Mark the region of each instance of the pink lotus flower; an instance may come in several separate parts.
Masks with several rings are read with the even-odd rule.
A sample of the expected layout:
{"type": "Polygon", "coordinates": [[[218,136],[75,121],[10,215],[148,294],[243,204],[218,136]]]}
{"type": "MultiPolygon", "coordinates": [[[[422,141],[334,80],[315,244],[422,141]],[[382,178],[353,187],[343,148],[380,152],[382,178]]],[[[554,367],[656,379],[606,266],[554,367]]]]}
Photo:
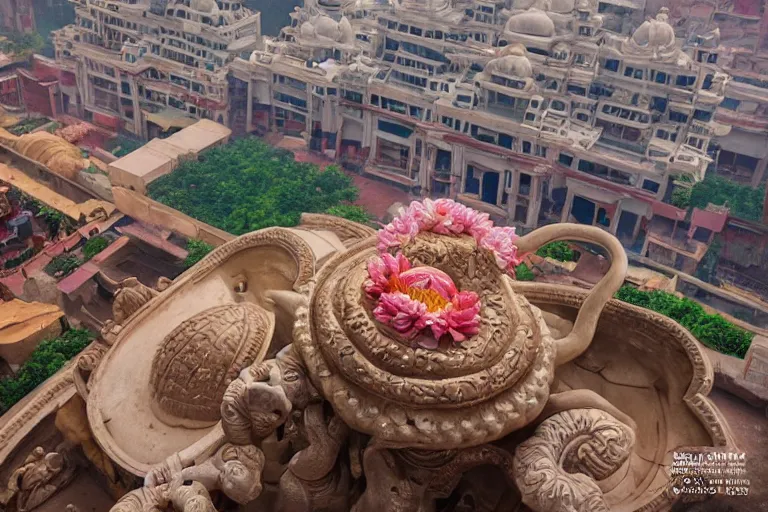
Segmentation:
{"type": "Polygon", "coordinates": [[[401,209],[399,215],[391,222],[378,231],[378,242],[377,249],[381,252],[385,252],[390,248],[395,247],[399,247],[413,239],[418,234],[419,230],[418,225],[405,209],[401,209]]]}
{"type": "Polygon", "coordinates": [[[436,348],[439,344],[439,339],[448,333],[457,342],[463,341],[469,336],[477,334],[479,327],[479,297],[473,292],[459,292],[450,277],[438,269],[430,267],[412,267],[400,252],[395,257],[386,253],[380,257],[372,259],[368,264],[369,278],[364,285],[367,295],[377,301],[373,314],[378,321],[391,326],[399,333],[411,339],[428,330],[433,337],[422,336],[417,339],[417,343],[426,348],[436,348]]]}
{"type": "Polygon", "coordinates": [[[427,313],[427,306],[403,293],[397,292],[393,293],[385,293],[380,296],[376,307],[373,311],[374,317],[380,322],[391,326],[399,333],[410,339],[417,335],[422,328],[416,326],[427,313]]]}
{"type": "Polygon", "coordinates": [[[399,275],[400,280],[406,288],[413,288],[425,290],[432,290],[438,293],[445,301],[449,301],[459,292],[452,280],[447,274],[440,270],[432,267],[417,267],[407,270],[399,275]]]}
{"type": "Polygon", "coordinates": [[[393,247],[398,247],[410,241],[420,232],[428,231],[445,235],[471,234],[478,241],[488,233],[493,226],[488,214],[479,212],[447,198],[442,198],[434,201],[427,199],[421,202],[413,201],[407,209],[401,209],[397,217],[389,224],[383,227],[378,234],[379,241],[377,248],[381,253],[393,247]]]}
{"type": "Polygon", "coordinates": [[[522,259],[517,256],[517,248],[513,242],[518,238],[513,227],[493,227],[488,234],[479,241],[479,246],[492,252],[499,267],[514,275],[515,267],[521,263],[522,259]]]}
{"type": "Polygon", "coordinates": [[[364,286],[365,291],[368,296],[373,299],[378,298],[381,294],[386,292],[391,278],[397,276],[411,268],[409,261],[399,252],[394,256],[386,252],[377,257],[371,259],[368,263],[368,269],[369,279],[365,281],[364,286]]]}
{"type": "Polygon", "coordinates": [[[438,340],[448,333],[455,342],[461,342],[479,332],[479,318],[480,304],[478,296],[473,292],[464,291],[457,294],[442,310],[434,312],[427,312],[417,325],[417,327],[430,329],[434,340],[438,340]]]}

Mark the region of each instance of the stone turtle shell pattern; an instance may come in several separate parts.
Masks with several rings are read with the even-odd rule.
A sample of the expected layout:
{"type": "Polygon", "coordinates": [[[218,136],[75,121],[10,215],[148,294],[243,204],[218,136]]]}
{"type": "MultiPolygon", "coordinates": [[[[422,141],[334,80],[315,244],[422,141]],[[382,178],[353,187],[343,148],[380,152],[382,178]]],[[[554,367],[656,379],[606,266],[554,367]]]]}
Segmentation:
{"type": "Polygon", "coordinates": [[[166,337],[155,356],[151,370],[150,385],[154,406],[173,417],[202,422],[217,422],[220,418],[220,405],[227,387],[239,374],[242,369],[262,359],[270,343],[274,327],[274,317],[261,307],[250,302],[212,307],[183,322],[166,337]]]}

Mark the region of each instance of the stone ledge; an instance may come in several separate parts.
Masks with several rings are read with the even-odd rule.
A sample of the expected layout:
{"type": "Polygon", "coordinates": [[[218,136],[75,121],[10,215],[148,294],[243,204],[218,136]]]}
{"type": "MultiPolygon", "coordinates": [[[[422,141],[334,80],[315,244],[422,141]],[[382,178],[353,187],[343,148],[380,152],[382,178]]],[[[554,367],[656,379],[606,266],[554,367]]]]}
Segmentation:
{"type": "Polygon", "coordinates": [[[712,363],[715,375],[714,385],[718,388],[740,398],[755,407],[766,409],[766,413],[768,416],[768,388],[755,384],[744,379],[744,369],[745,361],[735,357],[722,354],[706,347],[702,346],[703,350],[708,356],[712,363]]]}

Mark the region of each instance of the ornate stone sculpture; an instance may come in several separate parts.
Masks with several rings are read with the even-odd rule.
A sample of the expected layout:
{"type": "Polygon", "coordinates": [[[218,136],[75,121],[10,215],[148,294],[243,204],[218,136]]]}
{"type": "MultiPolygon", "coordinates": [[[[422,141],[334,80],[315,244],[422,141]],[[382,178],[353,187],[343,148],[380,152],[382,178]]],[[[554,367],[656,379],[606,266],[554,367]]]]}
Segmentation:
{"type": "Polygon", "coordinates": [[[118,284],[119,287],[114,297],[113,308],[113,319],[118,325],[122,324],[145,304],[158,295],[158,291],[148,287],[139,282],[137,278],[133,277],[125,280],[118,284]]]}
{"type": "Polygon", "coordinates": [[[69,483],[74,473],[74,467],[61,454],[56,452],[46,453],[42,447],[36,447],[19,468],[14,471],[9,479],[7,487],[0,495],[0,504],[7,510],[14,510],[18,512],[27,512],[36,508],[69,483]]]}
{"type": "Polygon", "coordinates": [[[257,360],[261,360],[268,349],[274,328],[274,318],[258,305],[247,303],[241,303],[210,308],[181,323],[164,341],[155,356],[152,367],[150,384],[155,414],[168,424],[181,423],[191,427],[211,425],[220,419],[220,405],[227,386],[237,377],[241,370],[257,360]]]}
{"type": "Polygon", "coordinates": [[[605,412],[595,409],[571,409],[557,414],[545,420],[536,430],[533,436],[518,446],[515,456],[515,480],[523,496],[523,502],[536,511],[553,512],[608,511],[602,492],[597,482],[605,480],[617,472],[630,456],[635,440],[634,431],[605,412]]]}
{"type": "MultiPolygon", "coordinates": [[[[672,500],[663,487],[641,496],[634,489],[637,481],[658,481],[669,436],[659,432],[656,454],[647,455],[649,428],[615,406],[616,400],[579,387],[581,373],[614,371],[590,350],[604,306],[631,329],[648,334],[671,359],[682,353],[693,365],[693,381],[672,387],[689,391],[673,399],[689,408],[690,422],[704,417],[714,445],[727,446],[733,442],[714,409],[704,398],[712,373],[688,334],[681,334],[655,317],[638,317],[626,306],[609,301],[624,279],[627,261],[619,242],[601,229],[560,223],[518,238],[511,227],[493,227],[488,217],[448,200],[412,204],[374,237],[347,245],[323,265],[313,280],[305,259],[297,256],[294,286],[261,289],[251,286],[253,273],[231,269],[217,274],[240,300],[189,316],[160,345],[151,374],[151,389],[157,399],[172,391],[186,394],[172,418],[192,419],[186,407],[203,405],[209,421],[222,420],[202,438],[148,470],[144,487],[123,499],[116,510],[208,510],[217,491],[252,509],[281,511],[430,512],[495,511],[527,507],[537,512],[609,510],[604,493],[626,510],[663,510],[672,500]],[[587,241],[606,247],[612,267],[596,286],[577,300],[561,291],[538,295],[541,285],[524,286],[514,281],[514,270],[522,256],[553,240],[587,241]],[[266,311],[294,324],[293,339],[273,342],[274,359],[263,360],[261,351],[245,369],[235,348],[249,345],[245,325],[269,323],[266,311]],[[209,369],[209,347],[230,346],[208,381],[197,374],[184,390],[176,367],[209,369]],[[549,300],[577,311],[569,318],[548,307],[549,300]],[[557,337],[544,318],[554,319],[557,337]]],[[[235,242],[213,252],[200,267],[201,276],[237,253],[235,242]]],[[[610,378],[642,390],[642,381],[657,382],[659,377],[639,370],[610,378]]],[[[274,331],[267,329],[254,338],[262,352],[274,331]]],[[[280,243],[302,245],[281,230],[280,243]]],[[[199,277],[199,286],[218,286],[199,277]]],[[[346,241],[359,236],[353,229],[346,241]]]]}

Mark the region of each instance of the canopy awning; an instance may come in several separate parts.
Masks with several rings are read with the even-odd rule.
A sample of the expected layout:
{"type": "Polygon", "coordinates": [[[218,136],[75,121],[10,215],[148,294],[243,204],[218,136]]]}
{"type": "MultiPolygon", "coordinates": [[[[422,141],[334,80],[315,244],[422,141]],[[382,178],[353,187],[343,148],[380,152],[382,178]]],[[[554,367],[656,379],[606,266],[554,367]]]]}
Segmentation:
{"type": "Polygon", "coordinates": [[[172,128],[185,128],[194,124],[198,121],[197,119],[174,112],[169,109],[165,109],[159,112],[154,113],[143,111],[146,120],[155,124],[162,128],[163,131],[167,131],[172,128]]]}

